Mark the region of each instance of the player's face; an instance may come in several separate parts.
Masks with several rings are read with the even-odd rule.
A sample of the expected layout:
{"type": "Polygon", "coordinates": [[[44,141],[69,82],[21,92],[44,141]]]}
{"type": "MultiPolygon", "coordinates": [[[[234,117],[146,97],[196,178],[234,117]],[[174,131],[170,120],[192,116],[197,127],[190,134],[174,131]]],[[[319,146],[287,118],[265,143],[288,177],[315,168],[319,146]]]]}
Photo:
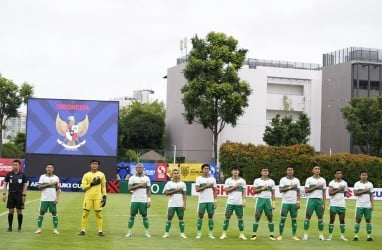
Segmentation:
{"type": "Polygon", "coordinates": [[[294,174],[294,169],[290,167],[288,167],[286,171],[287,176],[292,177],[294,174]]]}
{"type": "Polygon", "coordinates": [[[12,164],[12,168],[14,172],[18,172],[20,169],[19,163],[17,162],[13,162],[12,164]]]}
{"type": "Polygon", "coordinates": [[[180,175],[179,177],[179,171],[175,171],[175,169],[172,174],[172,178],[175,180],[179,180],[180,175]]]}
{"type": "Polygon", "coordinates": [[[231,173],[233,177],[238,177],[239,175],[239,170],[237,169],[233,169],[232,168],[231,173]]]}
{"type": "Polygon", "coordinates": [[[338,180],[342,179],[342,172],[341,171],[337,171],[335,174],[335,178],[338,180]]]}
{"type": "Polygon", "coordinates": [[[315,166],[315,168],[314,166],[312,171],[314,175],[319,175],[320,173],[320,167],[319,166],[315,166]]]}
{"type": "Polygon", "coordinates": [[[92,171],[94,171],[92,172],[98,171],[99,166],[98,162],[93,162],[90,164],[91,170],[92,171]]]}
{"type": "Polygon", "coordinates": [[[366,181],[368,177],[368,174],[366,173],[361,173],[360,177],[361,181],[366,181]]]}
{"type": "Polygon", "coordinates": [[[262,169],[261,172],[262,177],[268,177],[269,175],[269,170],[267,169],[262,169]]]}
{"type": "Polygon", "coordinates": [[[55,168],[51,165],[47,165],[46,168],[46,172],[48,175],[53,173],[54,169],[55,168]]]}
{"type": "Polygon", "coordinates": [[[142,175],[143,173],[143,166],[142,165],[138,165],[136,168],[136,171],[138,175],[142,175]]]}
{"type": "Polygon", "coordinates": [[[206,166],[204,166],[202,172],[204,173],[202,174],[206,176],[207,174],[208,176],[210,172],[210,168],[206,166]]]}

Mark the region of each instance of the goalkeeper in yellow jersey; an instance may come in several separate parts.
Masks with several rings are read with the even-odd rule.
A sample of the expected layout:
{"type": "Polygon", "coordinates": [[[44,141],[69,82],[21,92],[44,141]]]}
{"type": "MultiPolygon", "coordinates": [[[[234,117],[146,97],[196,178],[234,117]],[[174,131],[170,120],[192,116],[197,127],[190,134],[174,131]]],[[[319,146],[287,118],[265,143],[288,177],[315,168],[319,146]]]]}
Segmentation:
{"type": "Polygon", "coordinates": [[[90,211],[90,210],[94,210],[96,215],[96,221],[98,229],[98,236],[105,236],[102,230],[103,226],[102,209],[106,204],[106,179],[104,173],[98,170],[100,163],[98,160],[90,160],[90,171],[84,174],[82,181],[82,189],[85,190],[85,195],[83,205],[83,213],[81,221],[81,230],[79,234],[80,236],[84,236],[86,232],[86,228],[90,211]]]}

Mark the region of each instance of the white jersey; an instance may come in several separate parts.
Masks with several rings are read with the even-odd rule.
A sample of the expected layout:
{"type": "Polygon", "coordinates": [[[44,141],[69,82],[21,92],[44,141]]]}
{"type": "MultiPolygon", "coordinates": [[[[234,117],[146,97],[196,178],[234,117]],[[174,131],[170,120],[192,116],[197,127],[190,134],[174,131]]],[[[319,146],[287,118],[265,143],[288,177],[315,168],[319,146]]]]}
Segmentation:
{"type": "Polygon", "coordinates": [[[207,177],[206,177],[201,176],[197,177],[195,182],[195,186],[202,187],[206,185],[208,183],[212,183],[212,187],[211,188],[207,188],[199,192],[199,198],[198,203],[214,202],[214,189],[212,188],[216,188],[216,180],[215,178],[211,176],[207,177]]]}
{"type": "Polygon", "coordinates": [[[272,192],[275,188],[275,182],[271,179],[269,178],[267,179],[258,178],[254,180],[253,187],[256,189],[262,188],[266,186],[269,188],[257,194],[257,197],[260,198],[272,198],[272,192]]]}
{"type": "Polygon", "coordinates": [[[49,176],[45,174],[43,175],[41,175],[39,179],[38,184],[47,184],[52,182],[56,182],[58,184],[56,185],[52,185],[48,187],[42,189],[41,200],[42,201],[55,201],[55,200],[57,196],[56,189],[59,184],[59,178],[55,175],[49,176]]]}
{"type": "Polygon", "coordinates": [[[300,188],[300,181],[298,178],[292,177],[291,179],[287,177],[282,177],[279,184],[279,187],[283,188],[287,188],[293,185],[297,185],[296,188],[297,189],[291,189],[284,192],[282,192],[282,203],[285,204],[297,204],[297,190],[301,189],[300,188]]]}
{"type": "Polygon", "coordinates": [[[131,203],[132,202],[147,202],[147,187],[149,187],[150,189],[151,183],[149,177],[145,176],[147,175],[140,176],[134,175],[129,178],[129,185],[135,186],[141,183],[146,183],[146,185],[136,189],[132,191],[131,203]]]}
{"type": "Polygon", "coordinates": [[[373,191],[373,185],[371,182],[367,181],[365,182],[357,181],[354,186],[354,190],[359,191],[366,189],[369,189],[370,191],[366,193],[364,193],[358,196],[356,196],[357,198],[356,207],[371,208],[371,204],[370,195],[373,191]]]}
{"type": "Polygon", "coordinates": [[[183,192],[186,192],[186,185],[185,183],[181,181],[177,182],[172,181],[168,181],[164,187],[164,191],[173,191],[179,188],[182,188],[182,190],[169,196],[168,205],[168,207],[183,207],[183,192]]]}
{"type": "Polygon", "coordinates": [[[312,176],[306,179],[305,186],[307,188],[311,188],[317,185],[317,184],[322,185],[322,188],[316,189],[310,193],[307,193],[308,198],[318,198],[323,199],[323,190],[326,190],[327,187],[325,178],[320,177],[316,178],[312,176]]]}
{"type": "Polygon", "coordinates": [[[341,179],[340,181],[334,180],[330,181],[329,183],[329,187],[332,187],[334,191],[338,190],[338,189],[343,187],[345,188],[341,191],[331,196],[330,202],[330,206],[342,207],[346,207],[345,202],[345,193],[348,189],[348,185],[347,182],[341,179]]]}
{"type": "Polygon", "coordinates": [[[242,205],[243,199],[242,200],[242,195],[243,189],[245,193],[246,191],[246,181],[242,178],[234,179],[231,177],[227,179],[226,179],[224,187],[226,188],[224,189],[231,188],[239,183],[240,183],[240,186],[235,190],[229,193],[228,194],[227,204],[236,205],[242,205]]]}

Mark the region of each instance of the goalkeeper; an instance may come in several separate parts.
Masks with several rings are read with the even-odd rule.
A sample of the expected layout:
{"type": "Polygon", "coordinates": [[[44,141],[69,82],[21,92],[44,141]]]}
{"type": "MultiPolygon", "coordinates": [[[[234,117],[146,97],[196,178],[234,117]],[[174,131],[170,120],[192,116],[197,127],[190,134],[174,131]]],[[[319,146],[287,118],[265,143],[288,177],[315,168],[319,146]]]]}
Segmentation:
{"type": "Polygon", "coordinates": [[[84,174],[82,181],[82,189],[85,190],[85,195],[83,205],[83,213],[81,221],[81,230],[79,234],[80,236],[84,236],[86,233],[86,228],[88,221],[90,210],[94,210],[96,215],[96,221],[98,229],[98,236],[104,236],[103,229],[102,207],[106,206],[106,179],[104,173],[98,170],[100,163],[98,160],[90,160],[90,171],[84,174]]]}

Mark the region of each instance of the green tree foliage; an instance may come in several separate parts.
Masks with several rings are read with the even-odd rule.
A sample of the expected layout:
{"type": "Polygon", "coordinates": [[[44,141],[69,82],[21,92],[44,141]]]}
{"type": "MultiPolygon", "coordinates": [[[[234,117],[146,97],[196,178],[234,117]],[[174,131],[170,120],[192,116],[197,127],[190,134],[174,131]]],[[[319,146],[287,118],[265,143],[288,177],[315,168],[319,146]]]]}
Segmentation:
{"type": "Polygon", "coordinates": [[[163,149],[164,145],[165,127],[165,111],[164,104],[161,102],[155,101],[151,103],[146,103],[134,102],[129,106],[121,109],[119,119],[119,153],[120,159],[125,159],[126,157],[130,157],[131,153],[127,152],[128,149],[163,149]]]}
{"type": "Polygon", "coordinates": [[[25,157],[25,151],[24,151],[17,145],[11,142],[3,144],[3,148],[2,157],[7,158],[17,158],[21,159],[25,157]]]}
{"type": "Polygon", "coordinates": [[[189,56],[187,65],[184,71],[184,75],[188,82],[181,90],[183,96],[182,101],[185,108],[184,118],[190,123],[198,123],[212,131],[214,144],[214,157],[215,163],[217,158],[217,141],[219,133],[223,130],[226,124],[236,125],[237,120],[244,112],[244,108],[248,106],[248,96],[252,93],[249,85],[238,77],[238,71],[243,65],[247,50],[243,49],[238,49],[238,41],[232,37],[221,33],[210,32],[205,39],[199,39],[196,35],[192,40],[193,47],[189,56]]]}
{"type": "MultiPolygon", "coordinates": [[[[0,120],[1,124],[0,129],[0,135],[6,127],[5,126],[6,121],[10,118],[18,116],[18,109],[21,105],[26,103],[28,99],[33,96],[33,87],[27,83],[23,83],[20,87],[11,80],[4,78],[0,73],[0,120]]],[[[2,136],[0,136],[0,156],[2,156],[3,143],[2,142],[2,136]]]]}
{"type": "Polygon", "coordinates": [[[306,114],[300,112],[298,120],[294,122],[291,116],[286,116],[282,118],[278,113],[272,120],[271,126],[266,126],[265,132],[263,136],[263,140],[270,146],[287,146],[299,144],[303,144],[307,143],[311,130],[310,129],[310,123],[309,119],[306,114]]]}
{"type": "Polygon", "coordinates": [[[341,110],[343,116],[346,121],[346,128],[350,134],[353,141],[353,145],[358,146],[363,153],[374,156],[382,156],[382,97],[371,98],[359,97],[358,98],[354,98],[349,102],[350,106],[343,107],[341,110]]]}

